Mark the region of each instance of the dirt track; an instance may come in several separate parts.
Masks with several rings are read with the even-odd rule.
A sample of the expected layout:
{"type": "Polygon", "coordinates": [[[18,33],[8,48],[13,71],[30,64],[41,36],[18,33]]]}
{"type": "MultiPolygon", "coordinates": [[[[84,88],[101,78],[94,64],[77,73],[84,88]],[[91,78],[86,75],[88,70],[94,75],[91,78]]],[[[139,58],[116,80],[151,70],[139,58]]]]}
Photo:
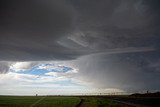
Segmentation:
{"type": "Polygon", "coordinates": [[[82,107],[83,103],[84,103],[84,99],[81,99],[80,103],[75,107],[82,107]]]}

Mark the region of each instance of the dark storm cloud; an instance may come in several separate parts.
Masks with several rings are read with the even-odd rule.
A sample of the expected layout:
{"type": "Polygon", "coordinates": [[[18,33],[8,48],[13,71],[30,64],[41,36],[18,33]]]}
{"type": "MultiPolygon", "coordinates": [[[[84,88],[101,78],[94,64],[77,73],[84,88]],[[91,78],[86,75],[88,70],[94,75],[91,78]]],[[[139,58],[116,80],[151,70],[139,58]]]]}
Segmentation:
{"type": "Polygon", "coordinates": [[[88,47],[94,49],[118,48],[129,47],[135,47],[152,46],[156,47],[160,44],[156,41],[159,41],[159,35],[160,33],[158,29],[160,28],[159,19],[159,11],[158,7],[156,8],[153,6],[158,2],[153,0],[151,5],[150,2],[152,1],[133,0],[118,0],[120,1],[114,0],[102,0],[100,1],[94,0],[91,2],[88,0],[75,1],[73,0],[73,3],[79,13],[79,16],[77,25],[80,25],[77,27],[78,31],[76,32],[81,32],[82,33],[77,36],[71,37],[73,38],[83,42],[87,43],[88,47]]]}
{"type": "MultiPolygon", "coordinates": [[[[79,75],[87,81],[92,81],[98,87],[119,88],[128,90],[132,88],[133,90],[142,89],[160,89],[158,83],[160,82],[158,69],[160,69],[159,51],[160,41],[160,21],[159,23],[160,13],[159,0],[86,0],[44,0],[46,1],[38,0],[0,0],[0,61],[33,61],[66,60],[76,59],[80,57],[75,64],[80,70],[79,75]]],[[[4,64],[3,71],[7,71],[6,63],[4,64]]]]}
{"type": "Polygon", "coordinates": [[[70,32],[73,27],[73,22],[74,18],[73,13],[71,7],[67,5],[64,1],[52,0],[44,0],[46,1],[40,0],[1,0],[0,13],[0,47],[0,60],[12,60],[10,61],[17,60],[39,60],[60,59],[72,59],[73,55],[69,52],[70,50],[66,52],[67,49],[62,47],[56,43],[57,39],[58,39],[65,36],[70,32]]]}
{"type": "Polygon", "coordinates": [[[77,31],[75,31],[74,35],[71,35],[70,39],[79,44],[82,44],[83,47],[95,50],[99,50],[103,54],[96,54],[87,56],[81,59],[76,65],[80,70],[81,77],[87,81],[92,82],[95,86],[99,87],[108,88],[118,88],[123,89],[128,91],[147,90],[155,90],[160,89],[159,84],[160,81],[159,76],[160,75],[159,70],[160,65],[159,61],[160,31],[160,22],[159,24],[160,15],[159,0],[117,0],[99,0],[101,1],[93,0],[84,0],[76,1],[72,0],[72,4],[74,4],[75,8],[79,14],[77,19],[77,31]],[[152,50],[156,49],[156,51],[143,51],[143,47],[149,47],[144,49],[152,50]],[[141,50],[141,53],[137,53],[137,50],[141,50]],[[109,49],[111,51],[105,51],[109,49]],[[153,47],[155,48],[148,48],[153,47]]]}
{"type": "Polygon", "coordinates": [[[158,29],[160,25],[157,22],[159,15],[157,15],[158,11],[158,7],[153,7],[156,2],[151,4],[150,1],[128,0],[103,0],[99,1],[95,0],[80,0],[78,1],[74,0],[66,1],[48,0],[44,1],[40,0],[13,0],[1,0],[0,16],[0,26],[1,30],[0,37],[0,60],[17,61],[47,60],[60,60],[75,59],[80,56],[87,54],[93,53],[99,51],[101,52],[105,49],[112,49],[133,47],[137,48],[146,47],[158,47],[159,33],[158,29]]]}

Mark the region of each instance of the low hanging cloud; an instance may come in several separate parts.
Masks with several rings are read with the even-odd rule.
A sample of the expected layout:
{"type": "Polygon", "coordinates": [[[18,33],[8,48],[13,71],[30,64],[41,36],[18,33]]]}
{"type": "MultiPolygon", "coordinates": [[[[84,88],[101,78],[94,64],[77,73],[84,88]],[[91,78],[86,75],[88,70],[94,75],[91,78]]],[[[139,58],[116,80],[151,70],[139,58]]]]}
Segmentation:
{"type": "Polygon", "coordinates": [[[0,64],[0,75],[1,73],[4,74],[8,72],[11,65],[11,62],[9,62],[1,61],[0,64]]]}
{"type": "Polygon", "coordinates": [[[28,70],[37,65],[39,63],[37,62],[14,62],[16,63],[12,63],[10,66],[10,70],[17,71],[17,72],[22,71],[28,70]]]}
{"type": "Polygon", "coordinates": [[[135,92],[147,90],[156,90],[160,89],[159,85],[158,85],[160,81],[159,77],[160,75],[159,70],[159,66],[160,64],[158,58],[157,60],[158,54],[154,53],[154,57],[153,58],[153,53],[148,54],[138,53],[129,53],[127,54],[123,54],[115,55],[117,54],[111,55],[104,55],[106,54],[100,55],[86,56],[73,63],[73,66],[77,67],[79,69],[78,78],[89,83],[94,87],[98,87],[103,89],[108,88],[115,88],[123,90],[129,92],[135,92]],[[155,62],[159,62],[157,63],[155,65],[155,62]],[[155,66],[152,65],[154,64],[155,66]]]}

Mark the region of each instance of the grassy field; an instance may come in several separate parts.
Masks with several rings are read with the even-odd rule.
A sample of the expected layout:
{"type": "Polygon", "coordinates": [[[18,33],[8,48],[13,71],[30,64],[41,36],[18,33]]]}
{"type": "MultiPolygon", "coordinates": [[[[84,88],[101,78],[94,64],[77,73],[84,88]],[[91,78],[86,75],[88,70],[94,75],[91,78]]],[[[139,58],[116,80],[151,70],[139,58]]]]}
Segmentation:
{"type": "Polygon", "coordinates": [[[0,96],[0,107],[74,107],[79,103],[81,99],[78,97],[57,97],[59,96],[55,97],[57,96],[52,97],[50,96],[46,97],[34,96],[22,96],[24,97],[20,96],[0,96]]]}
{"type": "Polygon", "coordinates": [[[140,105],[138,106],[142,105],[152,107],[159,107],[160,103],[160,98],[158,97],[141,97],[123,96],[0,96],[0,107],[128,107],[135,106],[132,104],[140,105]]]}
{"type": "Polygon", "coordinates": [[[86,97],[79,96],[75,97],[65,96],[46,96],[48,97],[42,96],[0,96],[0,107],[120,107],[119,105],[112,102],[111,102],[105,98],[97,97],[86,97]],[[80,103],[81,101],[81,105],[80,103]]]}

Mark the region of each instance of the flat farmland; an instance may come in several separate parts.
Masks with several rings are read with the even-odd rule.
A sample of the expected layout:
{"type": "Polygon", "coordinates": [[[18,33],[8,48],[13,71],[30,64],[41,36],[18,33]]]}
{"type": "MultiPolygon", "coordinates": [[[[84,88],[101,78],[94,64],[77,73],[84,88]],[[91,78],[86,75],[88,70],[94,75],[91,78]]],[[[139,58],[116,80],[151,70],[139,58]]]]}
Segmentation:
{"type": "Polygon", "coordinates": [[[77,97],[67,97],[49,96],[45,97],[47,96],[0,96],[0,107],[74,107],[79,103],[81,99],[77,97]]]}
{"type": "Polygon", "coordinates": [[[113,102],[110,102],[107,98],[103,97],[91,96],[0,96],[0,107],[121,107],[121,106],[113,102]]]}
{"type": "Polygon", "coordinates": [[[0,96],[0,107],[159,107],[160,103],[160,98],[144,98],[125,96],[0,96]]]}

